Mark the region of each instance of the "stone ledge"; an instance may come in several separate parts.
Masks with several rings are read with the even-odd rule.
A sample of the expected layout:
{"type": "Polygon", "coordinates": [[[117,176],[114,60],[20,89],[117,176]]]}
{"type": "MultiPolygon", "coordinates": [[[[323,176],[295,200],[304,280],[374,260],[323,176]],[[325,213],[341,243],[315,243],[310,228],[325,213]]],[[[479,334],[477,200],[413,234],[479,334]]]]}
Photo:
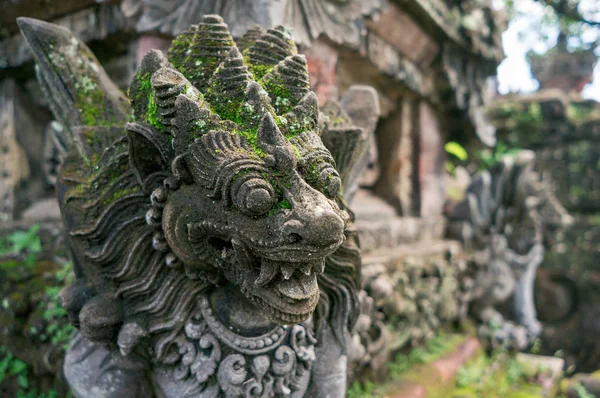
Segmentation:
{"type": "Polygon", "coordinates": [[[357,221],[356,226],[359,232],[359,236],[363,253],[370,253],[375,251],[400,248],[404,246],[414,248],[421,244],[427,245],[432,241],[438,240],[443,238],[445,230],[445,218],[437,218],[427,219],[411,217],[397,217],[383,221],[369,221],[361,220],[357,221]]]}
{"type": "Polygon", "coordinates": [[[446,256],[448,252],[454,255],[462,253],[462,246],[459,241],[447,240],[433,240],[429,241],[422,241],[404,244],[400,244],[393,248],[379,250],[375,253],[368,254],[363,256],[363,265],[366,267],[377,264],[382,264],[389,268],[397,268],[402,265],[405,261],[414,258],[422,258],[446,256]]]}

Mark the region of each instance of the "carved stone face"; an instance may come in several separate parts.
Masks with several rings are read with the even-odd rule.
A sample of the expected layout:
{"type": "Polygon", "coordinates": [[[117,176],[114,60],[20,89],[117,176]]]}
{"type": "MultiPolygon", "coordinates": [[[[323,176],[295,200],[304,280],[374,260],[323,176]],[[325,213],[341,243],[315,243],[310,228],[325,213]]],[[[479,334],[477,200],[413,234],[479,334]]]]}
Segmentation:
{"type": "Polygon", "coordinates": [[[136,122],[126,126],[130,139],[130,155],[133,168],[142,186],[147,186],[155,173],[169,174],[176,182],[156,212],[162,214],[160,235],[189,278],[207,280],[218,286],[226,280],[237,286],[275,321],[286,324],[295,324],[309,318],[319,301],[318,275],[324,271],[325,259],[341,246],[349,216],[337,206],[342,184],[331,154],[324,146],[319,136],[327,126],[320,112],[316,95],[309,90],[307,62],[297,51],[288,31],[281,27],[266,32],[253,42],[243,53],[234,43],[220,17],[207,16],[202,23],[176,39],[167,59],[161,52],[153,51],[145,56],[129,90],[136,122]]]}
{"type": "Polygon", "coordinates": [[[282,134],[271,116],[267,113],[260,124],[258,145],[264,149],[264,157],[256,157],[245,139],[225,131],[214,131],[204,136],[192,145],[185,161],[192,178],[189,183],[170,194],[163,215],[163,227],[167,241],[177,256],[183,260],[188,268],[204,274],[222,273],[228,281],[238,286],[244,294],[264,308],[270,318],[280,323],[293,324],[304,320],[310,316],[319,300],[317,277],[325,268],[325,257],[335,252],[343,242],[345,226],[350,216],[334,202],[340,190],[340,181],[331,158],[314,133],[303,133],[291,143],[282,134]],[[319,146],[321,157],[306,158],[301,155],[307,152],[308,141],[319,146]]]}

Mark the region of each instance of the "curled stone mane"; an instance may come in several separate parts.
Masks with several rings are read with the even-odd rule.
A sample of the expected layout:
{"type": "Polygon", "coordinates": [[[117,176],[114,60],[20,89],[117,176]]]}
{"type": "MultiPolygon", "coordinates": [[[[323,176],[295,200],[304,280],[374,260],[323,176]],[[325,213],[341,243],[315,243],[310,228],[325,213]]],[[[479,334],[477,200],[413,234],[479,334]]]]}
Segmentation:
{"type": "MultiPolygon", "coordinates": [[[[316,95],[310,91],[306,61],[298,52],[289,30],[279,27],[259,32],[253,31],[242,39],[243,51],[239,50],[221,18],[211,14],[176,38],[167,56],[158,51],[150,51],[143,60],[125,98],[98,72],[95,59],[83,44],[74,41],[55,48],[71,65],[80,65],[77,74],[92,82],[90,92],[80,93],[78,82],[67,89],[75,92],[77,115],[68,115],[56,102],[54,111],[67,127],[63,141],[70,143],[71,151],[67,157],[59,181],[61,209],[70,234],[69,241],[74,253],[84,253],[74,260],[78,280],[62,292],[62,300],[74,323],[89,340],[115,346],[126,356],[144,341],[153,360],[166,364],[175,363],[177,346],[174,340],[197,308],[198,297],[224,281],[224,273],[236,274],[235,265],[225,264],[219,267],[191,266],[168,246],[162,224],[163,208],[168,197],[191,180],[211,193],[210,197],[232,207],[238,206],[228,193],[236,181],[245,181],[284,160],[298,165],[307,183],[344,209],[340,188],[342,183],[333,158],[319,137],[324,131],[336,129],[319,113],[316,95]],[[129,136],[141,136],[155,151],[146,159],[139,156],[150,150],[129,136]],[[111,101],[106,100],[103,92],[118,92],[111,101]],[[185,161],[194,166],[191,172],[180,167],[185,161]],[[76,63],[73,56],[80,56],[90,61],[76,63]],[[245,175],[237,172],[244,165],[245,175]]],[[[325,271],[317,277],[321,296],[313,316],[317,336],[328,323],[343,347],[357,318],[360,265],[360,256],[355,231],[346,229],[344,243],[325,259],[325,271]]],[[[290,206],[282,194],[284,188],[272,182],[275,200],[268,211],[269,215],[290,206]]],[[[41,67],[59,73],[64,64],[54,64],[61,56],[37,60],[41,67]]],[[[42,74],[40,79],[46,91],[52,93],[59,90],[42,74]]]]}

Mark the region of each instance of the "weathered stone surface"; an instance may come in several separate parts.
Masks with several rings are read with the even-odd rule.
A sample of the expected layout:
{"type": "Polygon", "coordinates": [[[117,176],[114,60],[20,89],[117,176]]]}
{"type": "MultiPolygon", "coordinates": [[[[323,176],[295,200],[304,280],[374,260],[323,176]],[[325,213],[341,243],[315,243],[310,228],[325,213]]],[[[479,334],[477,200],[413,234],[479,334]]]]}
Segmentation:
{"type": "Polygon", "coordinates": [[[392,335],[390,349],[394,351],[406,347],[419,345],[431,338],[442,325],[453,321],[462,316],[464,303],[462,290],[459,281],[464,270],[464,259],[461,255],[461,245],[455,241],[423,241],[418,243],[398,245],[390,249],[380,249],[375,253],[365,256],[362,272],[362,281],[364,289],[374,300],[375,304],[381,311],[392,335]]]}
{"type": "Polygon", "coordinates": [[[378,131],[377,140],[379,151],[379,177],[374,187],[374,192],[395,207],[398,213],[406,217],[420,215],[419,201],[420,197],[418,175],[418,159],[420,154],[418,150],[419,141],[418,112],[418,107],[414,99],[409,97],[403,99],[398,110],[383,121],[378,131]]]}
{"type": "Polygon", "coordinates": [[[556,222],[556,218],[542,211],[541,215],[548,231],[543,237],[547,247],[535,297],[545,329],[541,337],[543,353],[550,355],[561,349],[568,366],[574,365],[584,371],[596,370],[600,351],[597,341],[598,329],[594,321],[586,321],[597,317],[597,304],[600,299],[595,292],[598,288],[598,257],[600,253],[600,230],[598,226],[598,217],[600,194],[600,154],[597,143],[600,132],[600,106],[596,101],[576,99],[557,89],[549,89],[525,96],[512,96],[498,99],[488,111],[498,129],[498,139],[512,147],[525,147],[537,150],[536,169],[540,172],[558,199],[569,211],[573,217],[571,223],[567,225],[556,222]]]}
{"type": "Polygon", "coordinates": [[[597,140],[590,139],[567,143],[545,148],[539,151],[538,169],[542,170],[549,176],[557,197],[564,206],[571,211],[576,211],[588,213],[600,212],[600,171],[598,167],[600,160],[600,148],[597,140]]]}
{"type": "Polygon", "coordinates": [[[594,53],[594,48],[573,52],[567,51],[567,37],[563,32],[559,36],[557,45],[545,54],[539,55],[533,52],[527,53],[528,57],[534,77],[538,80],[542,89],[558,89],[566,93],[572,92],[579,93],[583,90],[586,85],[592,81],[594,68],[597,61],[597,57],[594,53]]]}
{"type": "Polygon", "coordinates": [[[303,51],[307,59],[308,68],[311,78],[311,88],[317,95],[320,104],[324,104],[328,99],[334,99],[338,97],[337,78],[337,73],[336,71],[338,58],[337,53],[332,46],[321,40],[316,40],[311,47],[303,51]]]}
{"type": "Polygon", "coordinates": [[[361,244],[361,250],[366,253],[375,253],[381,249],[393,248],[406,243],[422,241],[434,241],[442,239],[445,233],[446,222],[443,217],[433,218],[403,217],[398,216],[395,209],[383,200],[366,190],[359,190],[352,204],[352,208],[355,213],[357,226],[361,244]]]}
{"type": "Polygon", "coordinates": [[[136,22],[136,29],[140,32],[148,32],[171,36],[181,34],[189,26],[200,20],[203,15],[212,14],[221,14],[227,24],[231,24],[233,37],[240,37],[255,26],[271,27],[280,24],[290,26],[295,32],[295,40],[299,43],[307,45],[321,36],[327,36],[332,42],[356,45],[360,38],[360,26],[355,21],[381,7],[383,2],[379,0],[358,1],[354,0],[344,2],[308,0],[289,0],[274,2],[263,1],[259,2],[244,2],[230,3],[218,1],[209,1],[199,2],[192,0],[165,1],[161,0],[125,0],[122,4],[123,13],[136,22]]]}
{"type": "Polygon", "coordinates": [[[431,106],[424,102],[419,103],[419,141],[417,146],[419,153],[417,165],[418,169],[420,209],[419,213],[421,217],[432,218],[441,216],[443,212],[443,208],[447,197],[445,183],[445,165],[446,154],[443,148],[443,144],[446,140],[440,124],[439,115],[433,111],[431,106]]]}
{"type": "Polygon", "coordinates": [[[524,353],[517,353],[515,359],[522,367],[524,372],[528,374],[535,375],[540,373],[544,373],[548,375],[550,379],[550,383],[553,387],[562,377],[565,363],[564,359],[555,357],[535,355],[524,353]]]}
{"type": "Polygon", "coordinates": [[[367,22],[368,29],[373,32],[382,39],[390,44],[403,56],[416,65],[422,68],[427,68],[438,54],[439,48],[439,44],[431,37],[404,11],[396,5],[392,3],[383,11],[367,22]]]}
{"type": "Polygon", "coordinates": [[[68,0],[57,2],[49,2],[42,0],[15,0],[17,1],[3,2],[0,5],[0,25],[2,25],[2,30],[0,33],[0,38],[19,32],[16,22],[16,18],[26,15],[35,18],[46,20],[50,20],[78,11],[95,3],[95,0],[68,0]]]}
{"type": "Polygon", "coordinates": [[[560,386],[560,392],[569,398],[579,398],[584,394],[582,391],[591,396],[594,397],[600,396],[600,371],[596,371],[590,374],[577,373],[573,377],[563,381],[560,386]]]}
{"type": "Polygon", "coordinates": [[[15,82],[11,80],[5,80],[0,87],[0,220],[10,220],[17,216],[30,204],[43,195],[44,181],[41,169],[43,142],[43,121],[45,114],[39,112],[36,107],[29,103],[15,82]]]}

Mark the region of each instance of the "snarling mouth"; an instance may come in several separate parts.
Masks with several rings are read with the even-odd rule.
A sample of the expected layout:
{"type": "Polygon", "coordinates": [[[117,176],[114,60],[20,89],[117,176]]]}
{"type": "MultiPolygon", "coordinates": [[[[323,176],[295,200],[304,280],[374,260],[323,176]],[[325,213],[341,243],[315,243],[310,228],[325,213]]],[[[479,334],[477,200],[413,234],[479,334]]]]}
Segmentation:
{"type": "Polygon", "coordinates": [[[324,271],[325,262],[323,258],[317,261],[300,263],[280,262],[262,258],[259,265],[246,274],[250,277],[242,285],[242,292],[262,307],[274,321],[284,324],[294,324],[304,321],[312,314],[319,300],[319,289],[316,277],[324,271]]]}
{"type": "Polygon", "coordinates": [[[273,321],[282,324],[298,324],[311,316],[319,300],[319,290],[317,278],[325,269],[325,256],[317,256],[313,259],[309,257],[303,261],[279,261],[255,255],[244,245],[238,244],[235,240],[233,245],[238,259],[238,264],[242,269],[245,276],[243,281],[240,285],[242,292],[250,299],[259,305],[273,321]]]}
{"type": "Polygon", "coordinates": [[[234,238],[223,233],[219,235],[208,233],[205,227],[195,229],[190,225],[190,240],[197,255],[202,258],[216,260],[228,279],[239,286],[243,294],[258,305],[274,321],[281,324],[297,324],[309,318],[318,304],[320,294],[317,278],[324,270],[326,257],[335,251],[343,242],[343,238],[336,242],[325,247],[315,247],[308,245],[293,244],[281,242],[276,245],[269,242],[258,242],[252,239],[234,238]]]}

